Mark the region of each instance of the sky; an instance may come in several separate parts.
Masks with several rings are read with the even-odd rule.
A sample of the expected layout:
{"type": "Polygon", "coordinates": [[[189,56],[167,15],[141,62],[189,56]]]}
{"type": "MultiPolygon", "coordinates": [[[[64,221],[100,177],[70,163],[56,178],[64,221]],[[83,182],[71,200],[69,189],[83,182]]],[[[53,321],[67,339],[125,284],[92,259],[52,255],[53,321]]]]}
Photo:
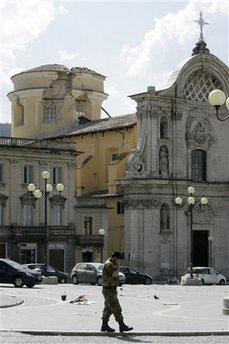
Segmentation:
{"type": "Polygon", "coordinates": [[[19,72],[39,65],[57,63],[71,68],[77,66],[93,69],[107,77],[105,83],[105,92],[109,94],[108,99],[102,104],[112,117],[135,112],[135,102],[128,98],[129,95],[146,91],[148,86],[156,86],[156,89],[161,89],[173,71],[180,67],[191,54],[194,47],[199,38],[199,25],[193,21],[198,19],[200,10],[202,10],[204,19],[210,23],[204,27],[204,36],[211,53],[217,56],[228,65],[229,55],[229,0],[221,0],[156,1],[150,0],[103,1],[71,0],[67,1],[53,0],[0,0],[0,122],[11,122],[10,102],[7,97],[7,93],[13,90],[13,85],[9,77],[19,72]]]}

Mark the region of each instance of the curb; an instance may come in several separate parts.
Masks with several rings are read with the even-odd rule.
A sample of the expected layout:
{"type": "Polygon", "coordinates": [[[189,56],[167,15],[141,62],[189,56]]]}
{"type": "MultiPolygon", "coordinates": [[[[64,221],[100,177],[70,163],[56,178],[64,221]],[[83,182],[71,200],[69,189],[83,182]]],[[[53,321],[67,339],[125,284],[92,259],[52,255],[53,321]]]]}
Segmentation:
{"type": "Polygon", "coordinates": [[[229,331],[205,331],[201,332],[199,331],[193,332],[195,331],[189,332],[177,332],[173,331],[169,332],[133,332],[123,333],[117,332],[113,333],[95,332],[71,332],[49,331],[44,331],[22,330],[17,330],[13,331],[5,330],[7,331],[1,330],[0,329],[0,333],[3,332],[11,332],[27,334],[31,335],[48,336],[90,336],[103,337],[107,336],[114,337],[118,337],[122,336],[127,337],[131,336],[132,337],[143,336],[147,337],[147,336],[151,337],[152,336],[159,337],[157,336],[165,337],[163,336],[174,337],[183,337],[200,336],[198,337],[205,336],[229,336],[229,331]]]}

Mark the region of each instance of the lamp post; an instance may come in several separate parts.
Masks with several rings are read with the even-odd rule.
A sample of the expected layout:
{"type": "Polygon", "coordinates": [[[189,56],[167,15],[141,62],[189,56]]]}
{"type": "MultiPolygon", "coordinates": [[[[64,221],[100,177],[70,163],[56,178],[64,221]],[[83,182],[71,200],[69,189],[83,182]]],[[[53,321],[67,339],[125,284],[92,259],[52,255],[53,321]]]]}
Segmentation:
{"type": "Polygon", "coordinates": [[[208,99],[211,105],[215,107],[216,112],[216,116],[218,120],[222,121],[226,121],[229,117],[229,115],[228,115],[225,117],[224,118],[220,117],[219,112],[219,108],[225,104],[228,110],[229,110],[229,96],[226,100],[226,96],[222,90],[216,89],[209,93],[208,99]]]}
{"type": "MultiPolygon", "coordinates": [[[[187,198],[188,208],[188,209],[190,213],[190,268],[191,272],[190,276],[192,280],[193,278],[193,235],[193,209],[195,204],[197,203],[195,197],[194,199],[195,188],[191,186],[189,188],[188,186],[188,191],[189,197],[187,198]]],[[[181,206],[183,202],[182,198],[179,196],[175,198],[175,203],[177,206],[181,206]]],[[[200,200],[201,205],[207,205],[208,201],[209,200],[205,197],[202,197],[200,200]]]]}
{"type": "MultiPolygon", "coordinates": [[[[50,176],[50,175],[49,171],[43,171],[42,173],[42,177],[44,180],[44,189],[43,191],[39,189],[36,188],[35,184],[30,183],[28,186],[28,190],[38,199],[40,199],[44,196],[44,220],[45,240],[45,250],[44,261],[45,263],[49,263],[48,246],[48,234],[47,207],[47,202],[49,194],[53,191],[53,187],[52,184],[47,183],[50,176]]],[[[58,183],[56,186],[56,190],[61,194],[61,193],[64,189],[64,185],[62,183],[58,183]]]]}
{"type": "Polygon", "coordinates": [[[99,235],[100,235],[102,239],[101,250],[101,258],[100,256],[101,260],[101,264],[103,261],[103,252],[104,240],[105,230],[102,228],[100,228],[99,231],[99,235]]]}

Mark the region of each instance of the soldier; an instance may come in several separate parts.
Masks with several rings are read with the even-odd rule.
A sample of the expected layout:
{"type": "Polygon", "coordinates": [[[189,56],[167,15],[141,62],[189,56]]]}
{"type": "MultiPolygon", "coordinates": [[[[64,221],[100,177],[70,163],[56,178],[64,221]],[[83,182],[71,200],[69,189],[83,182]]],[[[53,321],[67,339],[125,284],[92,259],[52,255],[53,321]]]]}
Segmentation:
{"type": "Polygon", "coordinates": [[[101,331],[114,332],[115,330],[109,327],[108,323],[109,319],[112,314],[114,315],[115,319],[119,324],[120,332],[129,331],[133,330],[133,327],[129,327],[124,323],[122,313],[122,309],[119,302],[117,295],[117,286],[119,286],[119,275],[120,261],[122,258],[121,252],[114,252],[110,258],[105,262],[103,270],[103,288],[102,292],[105,300],[105,306],[103,311],[102,320],[103,320],[102,324],[101,331]]]}

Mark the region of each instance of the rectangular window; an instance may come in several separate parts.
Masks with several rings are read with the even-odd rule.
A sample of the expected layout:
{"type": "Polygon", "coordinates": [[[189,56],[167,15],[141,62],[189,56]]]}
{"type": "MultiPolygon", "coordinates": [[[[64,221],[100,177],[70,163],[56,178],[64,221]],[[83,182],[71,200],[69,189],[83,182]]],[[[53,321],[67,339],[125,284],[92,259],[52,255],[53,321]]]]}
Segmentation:
{"type": "Polygon", "coordinates": [[[4,181],[4,164],[0,164],[0,183],[3,183],[4,181]]]}
{"type": "Polygon", "coordinates": [[[92,234],[92,228],[93,218],[91,217],[84,217],[84,231],[86,235],[91,236],[92,234]]]}
{"type": "Polygon", "coordinates": [[[52,211],[53,216],[52,218],[52,222],[53,226],[61,226],[62,224],[62,209],[61,205],[54,205],[52,211]]]}
{"type": "Polygon", "coordinates": [[[117,202],[117,214],[124,214],[124,203],[122,202],[117,202]]]}
{"type": "Polygon", "coordinates": [[[192,180],[199,181],[206,181],[206,174],[207,176],[206,169],[206,162],[207,158],[206,157],[206,152],[202,150],[197,149],[192,151],[192,180]]]}
{"type": "Polygon", "coordinates": [[[33,183],[34,179],[33,176],[34,178],[33,174],[34,175],[33,171],[34,169],[32,165],[24,165],[24,176],[23,181],[25,184],[32,183],[33,183]]]}
{"type": "Polygon", "coordinates": [[[23,225],[26,226],[33,226],[33,205],[31,204],[25,204],[23,207],[23,225]]]}
{"type": "Polygon", "coordinates": [[[63,183],[62,182],[63,179],[62,176],[63,178],[62,173],[62,167],[53,167],[53,184],[63,183]]]}
{"type": "Polygon", "coordinates": [[[112,156],[112,161],[114,161],[118,159],[119,155],[118,153],[113,153],[112,156]]]}
{"type": "Polygon", "coordinates": [[[57,104],[49,102],[51,103],[49,103],[45,104],[44,111],[44,122],[47,123],[54,123],[56,120],[56,105],[57,104]]]}

